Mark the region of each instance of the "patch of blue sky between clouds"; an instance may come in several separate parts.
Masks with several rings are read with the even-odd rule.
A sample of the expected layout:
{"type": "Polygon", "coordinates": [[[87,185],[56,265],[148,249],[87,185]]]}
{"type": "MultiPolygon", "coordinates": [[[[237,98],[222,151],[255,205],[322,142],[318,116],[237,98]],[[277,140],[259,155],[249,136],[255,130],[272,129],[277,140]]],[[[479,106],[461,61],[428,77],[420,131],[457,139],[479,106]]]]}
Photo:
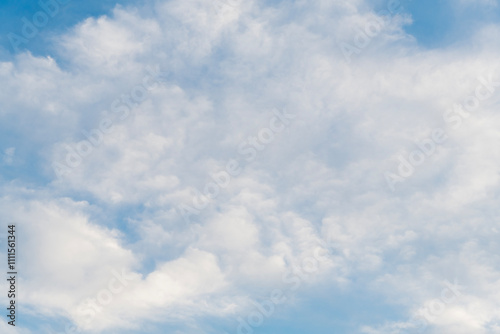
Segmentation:
{"type": "MultiPolygon", "coordinates": [[[[0,34],[0,59],[10,59],[19,51],[28,51],[35,55],[39,55],[44,56],[49,55],[57,57],[51,44],[51,38],[65,32],[75,25],[90,17],[96,17],[109,14],[116,5],[126,6],[135,3],[133,0],[106,0],[102,1],[94,0],[86,1],[68,0],[64,0],[64,4],[57,4],[58,8],[53,17],[50,17],[47,24],[39,29],[39,33],[35,37],[28,39],[28,43],[22,43],[17,51],[13,46],[8,37],[9,32],[22,36],[23,18],[27,18],[30,23],[33,19],[33,15],[40,11],[44,12],[38,1],[34,1],[24,0],[20,1],[6,0],[0,0],[0,34]]],[[[41,0],[42,3],[48,3],[52,0],[41,0]]]]}
{"type": "Polygon", "coordinates": [[[357,284],[348,290],[342,292],[336,289],[330,289],[324,286],[320,289],[311,289],[301,296],[298,306],[286,306],[277,311],[274,316],[266,320],[265,324],[258,328],[254,333],[271,334],[285,334],[289,333],[298,334],[308,333],[323,334],[337,333],[342,334],[361,333],[360,329],[364,325],[375,325],[393,320],[405,320],[406,315],[400,307],[385,302],[381,297],[366,289],[365,284],[357,284]]]}
{"type": "Polygon", "coordinates": [[[413,35],[421,46],[428,48],[437,49],[461,42],[469,38],[482,26],[500,21],[500,7],[497,0],[418,0],[410,0],[406,1],[402,1],[405,12],[411,15],[413,22],[403,28],[407,33],[413,35]]]}

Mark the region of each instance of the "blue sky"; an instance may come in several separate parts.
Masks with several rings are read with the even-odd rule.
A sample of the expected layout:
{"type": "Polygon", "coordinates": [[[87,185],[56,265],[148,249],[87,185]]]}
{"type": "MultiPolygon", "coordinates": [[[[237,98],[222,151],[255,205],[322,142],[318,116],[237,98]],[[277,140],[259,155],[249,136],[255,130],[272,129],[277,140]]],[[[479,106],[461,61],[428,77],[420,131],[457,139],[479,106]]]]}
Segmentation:
{"type": "MultiPolygon", "coordinates": [[[[411,15],[413,23],[405,26],[405,30],[410,34],[416,37],[421,44],[427,47],[437,47],[460,41],[460,37],[464,34],[471,33],[476,25],[498,21],[500,12],[496,9],[492,10],[476,4],[469,6],[466,13],[456,11],[456,4],[449,0],[425,0],[423,1],[401,1],[403,11],[411,15]]],[[[52,35],[63,31],[89,17],[97,17],[103,15],[109,15],[113,8],[118,5],[124,6],[133,5],[135,1],[87,1],[83,3],[77,3],[70,1],[66,4],[62,5],[59,11],[42,30],[40,36],[30,41],[25,48],[35,54],[49,54],[50,50],[49,40],[52,35]]],[[[30,1],[1,1],[2,37],[1,43],[3,57],[8,57],[14,53],[7,36],[11,32],[21,34],[22,23],[21,19],[25,17],[31,19],[33,15],[41,9],[40,5],[36,2],[30,1]]],[[[386,8],[386,2],[370,4],[377,8],[386,8]]],[[[281,1],[268,1],[269,5],[284,3],[281,1]]]]}
{"type": "MultiPolygon", "coordinates": [[[[396,334],[400,333],[485,334],[500,332],[498,237],[500,180],[498,169],[500,78],[498,67],[500,23],[500,5],[497,0],[447,0],[401,1],[401,10],[382,17],[380,12],[398,4],[384,0],[274,1],[206,0],[131,1],[70,1],[17,51],[8,40],[10,32],[22,36],[23,18],[31,22],[42,7],[35,1],[1,1],[0,78],[4,88],[0,94],[0,211],[4,221],[18,224],[20,273],[17,327],[0,322],[1,333],[72,333],[64,327],[72,326],[82,333],[264,334],[297,333],[396,334]],[[287,299],[277,304],[270,296],[278,289],[287,299]],[[269,316],[258,305],[273,305],[269,316]]],[[[2,293],[1,305],[9,303],[2,293]]],[[[0,233],[3,243],[6,227],[0,233]]]]}
{"type": "MultiPolygon", "coordinates": [[[[27,44],[25,48],[35,54],[46,54],[49,52],[48,43],[51,35],[60,33],[83,20],[89,17],[95,17],[108,14],[117,5],[127,6],[132,1],[87,1],[83,3],[73,1],[69,1],[65,4],[58,4],[59,10],[42,29],[39,37],[33,39],[27,44]]],[[[22,1],[1,1],[2,37],[2,41],[3,53],[12,54],[13,50],[6,35],[11,32],[21,35],[22,24],[22,18],[25,17],[31,21],[34,14],[42,9],[38,1],[22,1]]]]}
{"type": "Polygon", "coordinates": [[[412,24],[407,26],[405,30],[410,34],[416,37],[421,45],[432,48],[439,48],[454,43],[460,43],[467,37],[474,33],[478,26],[491,23],[498,22],[500,13],[498,8],[487,8],[481,6],[481,2],[473,2],[464,10],[458,9],[455,2],[448,0],[425,0],[423,1],[409,1],[404,5],[406,9],[411,15],[413,20],[412,24]]]}

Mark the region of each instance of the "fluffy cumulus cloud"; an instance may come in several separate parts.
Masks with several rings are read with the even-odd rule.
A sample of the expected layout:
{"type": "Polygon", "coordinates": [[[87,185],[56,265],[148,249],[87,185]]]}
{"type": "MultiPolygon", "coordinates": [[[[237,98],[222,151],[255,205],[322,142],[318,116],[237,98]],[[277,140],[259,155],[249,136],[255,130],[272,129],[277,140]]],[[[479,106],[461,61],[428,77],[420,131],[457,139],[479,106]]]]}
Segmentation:
{"type": "MultiPolygon", "coordinates": [[[[37,55],[26,51],[0,63],[0,116],[6,139],[1,149],[2,186],[0,208],[4,221],[15,222],[19,229],[22,297],[18,301],[29,320],[11,333],[71,332],[136,333],[170,331],[174,333],[281,333],[295,309],[318,320],[315,332],[364,333],[498,333],[500,325],[498,246],[499,147],[500,51],[492,36],[499,35],[498,23],[475,24],[472,34],[447,47],[428,49],[404,29],[414,21],[401,2],[334,1],[305,1],[171,0],[116,6],[110,14],[86,19],[51,37],[50,56],[37,55]],[[341,313],[334,307],[317,309],[310,304],[327,305],[332,291],[353,304],[363,290],[373,308],[364,309],[366,316],[341,313]]],[[[305,316],[297,328],[313,328],[305,316]]],[[[494,9],[497,1],[480,2],[494,9]]],[[[468,0],[456,6],[472,6],[468,0]]]]}

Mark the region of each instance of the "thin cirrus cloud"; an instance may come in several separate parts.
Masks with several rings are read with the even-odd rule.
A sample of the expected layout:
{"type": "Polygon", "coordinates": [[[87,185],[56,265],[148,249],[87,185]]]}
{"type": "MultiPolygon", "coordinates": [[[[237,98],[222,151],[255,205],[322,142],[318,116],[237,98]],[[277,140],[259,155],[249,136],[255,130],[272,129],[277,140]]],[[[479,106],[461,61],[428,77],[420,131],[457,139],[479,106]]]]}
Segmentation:
{"type": "Polygon", "coordinates": [[[6,220],[19,224],[23,273],[20,324],[12,333],[70,333],[75,330],[87,333],[236,333],[396,333],[423,330],[428,333],[495,333],[498,329],[498,227],[498,143],[500,78],[497,67],[499,49],[492,39],[500,29],[494,15],[484,24],[473,24],[466,35],[456,28],[460,18],[478,22],[473,13],[497,7],[487,0],[466,17],[467,2],[439,4],[440,11],[421,3],[403,3],[399,11],[383,12],[390,5],[363,1],[270,2],[175,0],[119,5],[103,15],[92,14],[39,39],[51,43],[42,53],[36,43],[0,62],[0,78],[6,87],[0,94],[2,172],[1,211],[6,220]],[[422,145],[439,128],[447,139],[426,153],[422,145]],[[214,181],[235,160],[241,170],[222,185],[214,181]],[[277,112],[291,115],[279,132],[270,125],[277,112]],[[399,175],[417,156],[422,157],[409,177],[399,175]],[[254,141],[254,154],[243,151],[254,141]],[[474,100],[478,90],[489,98],[474,100]],[[63,166],[66,173],[58,174],[53,166],[63,166]],[[182,216],[192,208],[188,223],[182,216]]]}

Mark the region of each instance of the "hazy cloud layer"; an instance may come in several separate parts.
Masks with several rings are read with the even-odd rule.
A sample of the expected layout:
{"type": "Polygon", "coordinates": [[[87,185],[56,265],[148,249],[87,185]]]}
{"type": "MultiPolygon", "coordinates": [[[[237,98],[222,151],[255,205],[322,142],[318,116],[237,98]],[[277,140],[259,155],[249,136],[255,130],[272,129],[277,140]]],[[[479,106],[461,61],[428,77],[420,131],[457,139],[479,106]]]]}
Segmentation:
{"type": "MultiPolygon", "coordinates": [[[[0,207],[5,221],[16,222],[21,229],[23,310],[39,323],[56,327],[71,322],[85,332],[155,332],[155,326],[170,326],[175,333],[238,333],[238,318],[244,319],[277,288],[288,298],[274,315],[286,323],[287,309],[299,309],[306,315],[317,314],[325,323],[317,332],[400,333],[425,327],[426,333],[498,333],[499,312],[498,219],[500,119],[496,112],[500,99],[499,51],[495,38],[500,30],[497,24],[477,25],[471,37],[445,48],[427,50],[403,29],[413,21],[409,13],[383,3],[384,13],[363,1],[269,2],[175,0],[113,9],[113,15],[89,18],[52,39],[54,54],[48,58],[20,52],[13,60],[0,63],[0,77],[5,86],[0,95],[0,120],[17,141],[2,147],[2,168],[20,168],[15,177],[3,176],[0,207]],[[360,323],[343,324],[334,309],[314,310],[307,300],[326,300],[329,292],[344,293],[345,304],[356,298],[356,290],[368,290],[374,300],[393,311],[375,310],[360,323]],[[323,297],[308,295],[312,288],[324,291],[323,297]]],[[[14,333],[41,333],[47,327],[33,325],[14,333]]],[[[481,1],[481,5],[495,7],[496,1],[481,1]]],[[[457,9],[472,5],[467,1],[458,2],[457,9]]],[[[265,322],[259,330],[271,333],[265,322]]]]}

